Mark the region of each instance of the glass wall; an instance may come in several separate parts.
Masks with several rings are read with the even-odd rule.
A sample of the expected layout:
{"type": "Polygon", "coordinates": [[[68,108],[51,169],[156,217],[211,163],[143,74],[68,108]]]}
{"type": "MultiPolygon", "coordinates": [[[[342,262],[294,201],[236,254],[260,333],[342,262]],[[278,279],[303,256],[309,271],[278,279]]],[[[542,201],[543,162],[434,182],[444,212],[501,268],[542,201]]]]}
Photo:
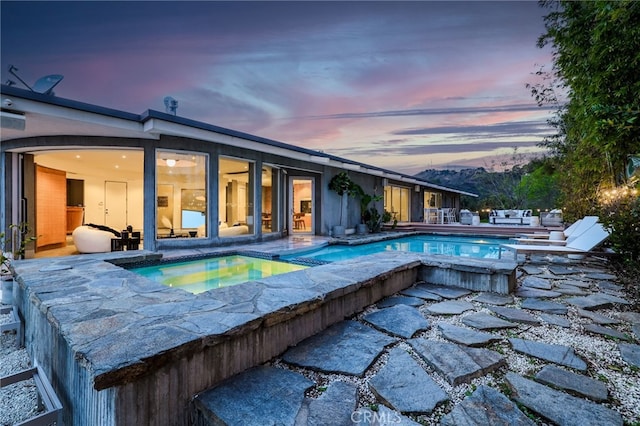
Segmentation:
{"type": "Polygon", "coordinates": [[[263,232],[276,232],[278,228],[278,192],[277,192],[279,176],[278,169],[270,166],[263,165],[261,175],[262,199],[262,217],[261,219],[263,232]]]}
{"type": "Polygon", "coordinates": [[[157,217],[156,232],[157,238],[187,238],[206,237],[208,233],[207,220],[207,172],[208,156],[204,154],[187,153],[183,152],[158,150],[156,154],[156,201],[157,217]]]}
{"type": "Polygon", "coordinates": [[[220,157],[219,164],[219,189],[218,236],[223,237],[233,237],[250,234],[254,234],[255,225],[254,216],[254,175],[255,163],[244,160],[220,157]]]}
{"type": "Polygon", "coordinates": [[[313,227],[314,221],[314,205],[313,201],[314,197],[314,178],[292,177],[290,180],[291,206],[292,215],[290,228],[293,234],[312,234],[314,231],[313,227]]]}
{"type": "Polygon", "coordinates": [[[396,220],[399,222],[408,222],[410,217],[410,189],[408,188],[389,185],[384,187],[384,209],[392,214],[392,220],[396,220]]]}

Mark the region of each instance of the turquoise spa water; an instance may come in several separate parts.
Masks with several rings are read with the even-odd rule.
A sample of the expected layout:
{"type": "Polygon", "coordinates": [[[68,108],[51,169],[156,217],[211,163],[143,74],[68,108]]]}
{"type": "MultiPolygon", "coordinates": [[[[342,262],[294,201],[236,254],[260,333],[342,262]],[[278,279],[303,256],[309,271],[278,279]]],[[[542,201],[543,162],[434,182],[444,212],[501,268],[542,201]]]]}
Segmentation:
{"type": "Polygon", "coordinates": [[[317,250],[281,257],[285,260],[296,258],[307,258],[329,262],[351,259],[357,257],[387,251],[400,251],[457,256],[480,258],[496,258],[499,250],[499,245],[508,242],[506,238],[486,238],[476,237],[420,235],[354,246],[332,245],[317,250]]]}
{"type": "Polygon", "coordinates": [[[199,293],[213,289],[224,287],[298,270],[305,269],[305,266],[244,256],[235,255],[229,256],[209,258],[182,262],[162,264],[151,266],[132,268],[130,270],[154,281],[168,286],[182,289],[194,293],[199,293]]]}

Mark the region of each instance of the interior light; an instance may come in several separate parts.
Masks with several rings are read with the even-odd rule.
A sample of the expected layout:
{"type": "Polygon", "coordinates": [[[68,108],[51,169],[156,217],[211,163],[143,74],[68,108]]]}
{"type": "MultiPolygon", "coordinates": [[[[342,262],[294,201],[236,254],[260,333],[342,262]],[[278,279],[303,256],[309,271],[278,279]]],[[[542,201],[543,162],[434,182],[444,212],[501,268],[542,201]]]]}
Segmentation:
{"type": "Polygon", "coordinates": [[[82,157],[80,155],[76,155],[75,157],[76,159],[80,159],[82,157]]]}
{"type": "Polygon", "coordinates": [[[177,161],[174,159],[167,159],[166,162],[168,167],[173,167],[175,166],[177,161]]]}

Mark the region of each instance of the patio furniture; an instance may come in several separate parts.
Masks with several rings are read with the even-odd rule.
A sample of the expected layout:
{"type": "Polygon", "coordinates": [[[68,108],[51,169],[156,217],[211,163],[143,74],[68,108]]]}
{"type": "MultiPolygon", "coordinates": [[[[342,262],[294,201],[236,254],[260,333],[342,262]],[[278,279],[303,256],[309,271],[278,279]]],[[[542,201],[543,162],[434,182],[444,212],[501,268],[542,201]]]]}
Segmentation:
{"type": "Polygon", "coordinates": [[[579,255],[587,254],[595,247],[604,241],[609,237],[609,233],[600,223],[596,223],[587,231],[573,240],[569,242],[564,246],[538,244],[540,245],[516,244],[500,244],[499,258],[502,258],[502,253],[503,249],[514,252],[514,260],[517,260],[518,253],[523,253],[527,255],[534,253],[545,254],[556,254],[579,255]]]}
{"type": "Polygon", "coordinates": [[[430,207],[431,208],[424,208],[424,223],[436,224],[439,223],[439,216],[440,218],[439,210],[438,208],[434,208],[430,207]]]}
{"type": "Polygon", "coordinates": [[[493,209],[490,214],[489,221],[492,224],[507,224],[511,225],[515,224],[520,225],[529,225],[531,221],[532,213],[531,209],[521,210],[517,209],[501,210],[497,210],[493,209]]]}
{"type": "Polygon", "coordinates": [[[552,231],[548,233],[530,234],[520,234],[520,238],[513,239],[519,243],[532,243],[536,244],[553,243],[561,245],[569,242],[586,232],[598,222],[599,218],[596,216],[586,216],[582,219],[579,219],[566,229],[563,231],[552,231]]]}
{"type": "Polygon", "coordinates": [[[561,209],[555,209],[548,212],[541,212],[540,215],[541,225],[549,227],[554,226],[562,226],[563,222],[562,211],[561,209]]]}
{"type": "Polygon", "coordinates": [[[455,208],[447,208],[443,209],[443,222],[450,223],[457,223],[457,217],[456,219],[457,213],[457,209],[455,208]]]}
{"type": "Polygon", "coordinates": [[[464,209],[460,211],[460,223],[463,225],[471,225],[473,220],[474,213],[466,209],[464,209]]]}

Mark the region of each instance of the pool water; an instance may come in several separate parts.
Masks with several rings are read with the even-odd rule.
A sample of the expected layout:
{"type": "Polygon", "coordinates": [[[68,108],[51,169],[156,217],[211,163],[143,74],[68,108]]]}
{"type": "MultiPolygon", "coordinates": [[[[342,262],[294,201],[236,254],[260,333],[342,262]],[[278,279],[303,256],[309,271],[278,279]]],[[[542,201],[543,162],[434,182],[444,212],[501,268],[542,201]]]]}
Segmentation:
{"type": "Polygon", "coordinates": [[[171,287],[178,288],[194,293],[199,293],[213,289],[234,285],[245,282],[307,268],[305,266],[238,255],[231,256],[217,257],[189,261],[132,268],[130,270],[154,281],[171,287]]]}
{"type": "Polygon", "coordinates": [[[498,258],[499,245],[509,241],[505,238],[488,238],[461,236],[445,236],[421,235],[353,246],[333,245],[316,250],[282,257],[282,259],[305,258],[328,262],[333,262],[386,251],[400,251],[457,256],[480,258],[498,258]]]}

